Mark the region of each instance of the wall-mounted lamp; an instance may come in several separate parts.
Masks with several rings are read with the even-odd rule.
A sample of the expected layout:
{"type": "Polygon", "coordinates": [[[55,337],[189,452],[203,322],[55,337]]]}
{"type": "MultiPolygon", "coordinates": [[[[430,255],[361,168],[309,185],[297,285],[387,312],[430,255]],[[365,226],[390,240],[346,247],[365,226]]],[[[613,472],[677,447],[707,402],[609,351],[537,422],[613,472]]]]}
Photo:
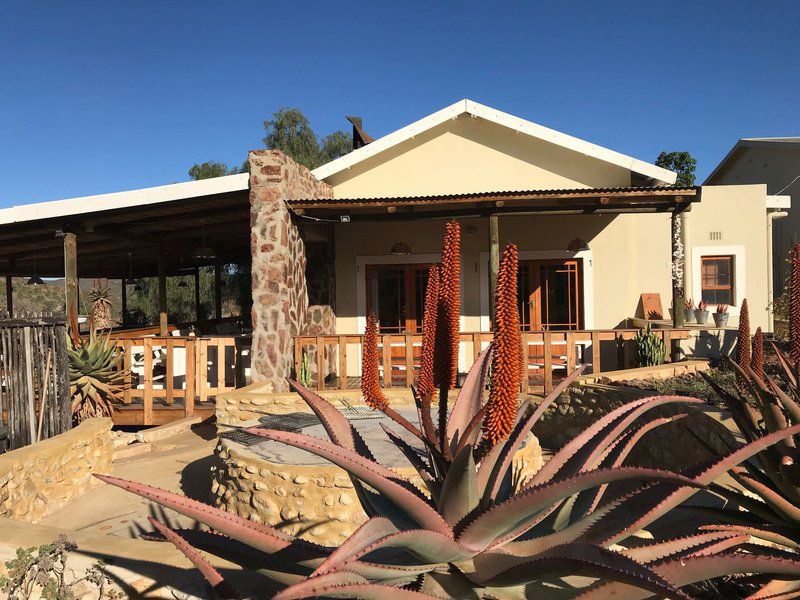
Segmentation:
{"type": "Polygon", "coordinates": [[[578,237],[577,237],[569,243],[567,249],[573,252],[587,251],[590,249],[588,243],[584,240],[578,237]]]}
{"type": "Polygon", "coordinates": [[[402,242],[398,242],[393,245],[390,251],[390,254],[395,255],[410,255],[411,251],[410,246],[402,242]]]}

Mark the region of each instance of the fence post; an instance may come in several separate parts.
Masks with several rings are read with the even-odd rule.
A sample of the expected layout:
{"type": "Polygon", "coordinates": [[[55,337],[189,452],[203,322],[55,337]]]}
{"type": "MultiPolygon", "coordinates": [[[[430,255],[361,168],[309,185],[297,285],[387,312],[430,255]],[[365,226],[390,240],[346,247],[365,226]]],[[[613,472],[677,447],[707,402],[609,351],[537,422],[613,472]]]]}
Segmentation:
{"type": "Polygon", "coordinates": [[[595,375],[601,373],[600,333],[595,330],[591,332],[592,358],[592,374],[595,375]]]}
{"type": "Polygon", "coordinates": [[[144,371],[143,410],[143,425],[153,425],[153,371],[152,338],[147,337],[143,339],[144,355],[144,363],[143,367],[144,371]]]}
{"type": "Polygon", "coordinates": [[[185,381],[184,408],[185,416],[189,416],[193,415],[194,411],[195,396],[196,392],[195,387],[195,376],[197,367],[195,358],[196,356],[196,337],[188,337],[186,340],[186,370],[185,381]]]}
{"type": "Polygon", "coordinates": [[[339,380],[339,389],[347,389],[347,372],[346,337],[342,336],[339,336],[339,374],[338,372],[339,380]]]}
{"type": "Polygon", "coordinates": [[[384,374],[383,381],[383,385],[386,389],[392,387],[392,382],[391,339],[391,335],[382,335],[383,345],[383,368],[384,374]]]}
{"type": "Polygon", "coordinates": [[[317,336],[315,344],[316,344],[316,362],[317,378],[316,387],[318,391],[323,391],[325,386],[324,365],[325,351],[324,342],[324,338],[320,336],[317,336]]]}
{"type": "Polygon", "coordinates": [[[165,385],[165,401],[167,405],[172,405],[174,400],[174,340],[168,337],[165,341],[165,358],[166,362],[165,385]]]}
{"type": "Polygon", "coordinates": [[[543,331],[543,338],[544,367],[544,393],[548,394],[552,391],[553,387],[552,358],[552,333],[549,331],[543,331]]]}
{"type": "Polygon", "coordinates": [[[405,349],[406,387],[411,388],[413,384],[414,376],[414,347],[412,334],[405,334],[405,349]]]}

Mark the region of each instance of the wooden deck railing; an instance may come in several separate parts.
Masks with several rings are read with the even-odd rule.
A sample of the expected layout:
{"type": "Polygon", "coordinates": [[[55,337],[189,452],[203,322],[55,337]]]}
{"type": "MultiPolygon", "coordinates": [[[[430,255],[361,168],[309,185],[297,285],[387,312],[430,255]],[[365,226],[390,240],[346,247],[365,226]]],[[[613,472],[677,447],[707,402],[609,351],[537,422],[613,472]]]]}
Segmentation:
{"type": "Polygon", "coordinates": [[[207,403],[209,398],[244,385],[244,366],[241,359],[243,346],[249,347],[249,339],[238,337],[164,337],[153,336],[120,338],[115,339],[119,354],[123,357],[121,364],[129,373],[129,384],[123,392],[123,409],[141,408],[142,414],[135,423],[144,425],[155,424],[154,408],[164,407],[182,410],[183,416],[193,416],[197,403],[207,403]]]}
{"type": "MultiPolygon", "coordinates": [[[[529,392],[548,392],[553,389],[554,383],[581,364],[590,364],[592,374],[632,367],[636,329],[617,329],[613,330],[591,330],[524,332],[522,335],[527,357],[527,374],[522,387],[529,392]]],[[[354,389],[360,387],[360,370],[352,367],[359,363],[363,335],[327,335],[323,336],[299,336],[295,338],[295,371],[299,373],[305,352],[311,374],[309,383],[318,390],[331,389],[354,389]]],[[[409,387],[415,382],[421,356],[422,336],[414,334],[388,334],[379,336],[380,369],[383,387],[409,387]]],[[[464,372],[493,338],[490,332],[460,333],[460,372],[464,372]]],[[[689,332],[684,329],[654,329],[653,333],[663,339],[667,348],[667,360],[671,359],[673,342],[688,338],[689,332]]]]}

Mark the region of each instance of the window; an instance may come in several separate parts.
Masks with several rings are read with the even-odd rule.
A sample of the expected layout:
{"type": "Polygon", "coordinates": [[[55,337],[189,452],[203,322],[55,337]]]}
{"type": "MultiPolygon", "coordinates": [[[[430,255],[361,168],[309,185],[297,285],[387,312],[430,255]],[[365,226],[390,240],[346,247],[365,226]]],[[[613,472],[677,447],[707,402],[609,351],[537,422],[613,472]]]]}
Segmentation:
{"type": "Polygon", "coordinates": [[[725,255],[723,256],[702,256],[701,261],[701,299],[711,304],[735,305],[734,286],[734,265],[734,255],[725,255]]]}
{"type": "Polygon", "coordinates": [[[366,303],[367,312],[374,312],[378,321],[379,332],[387,334],[398,333],[420,333],[422,329],[422,319],[424,312],[424,303],[430,264],[398,264],[396,265],[366,265],[366,288],[367,292],[366,303]]]}

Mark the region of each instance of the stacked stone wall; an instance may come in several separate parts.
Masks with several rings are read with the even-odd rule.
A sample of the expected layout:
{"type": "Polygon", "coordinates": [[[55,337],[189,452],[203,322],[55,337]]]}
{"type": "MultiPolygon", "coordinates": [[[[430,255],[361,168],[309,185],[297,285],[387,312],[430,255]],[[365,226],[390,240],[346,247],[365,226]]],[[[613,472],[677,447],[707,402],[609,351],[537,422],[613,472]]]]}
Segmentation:
{"type": "Polygon", "coordinates": [[[277,150],[260,150],[249,153],[250,179],[252,283],[253,311],[252,381],[271,383],[275,391],[286,390],[285,377],[290,374],[293,362],[293,337],[304,332],[308,308],[308,297],[305,273],[306,263],[304,245],[286,202],[291,199],[332,198],[332,188],[314,177],[309,170],[277,150]]]}
{"type": "Polygon", "coordinates": [[[112,423],[111,418],[93,418],[85,421],[70,431],[29,446],[0,455],[0,516],[35,523],[101,482],[92,477],[93,473],[111,474],[113,454],[112,423]]]}

